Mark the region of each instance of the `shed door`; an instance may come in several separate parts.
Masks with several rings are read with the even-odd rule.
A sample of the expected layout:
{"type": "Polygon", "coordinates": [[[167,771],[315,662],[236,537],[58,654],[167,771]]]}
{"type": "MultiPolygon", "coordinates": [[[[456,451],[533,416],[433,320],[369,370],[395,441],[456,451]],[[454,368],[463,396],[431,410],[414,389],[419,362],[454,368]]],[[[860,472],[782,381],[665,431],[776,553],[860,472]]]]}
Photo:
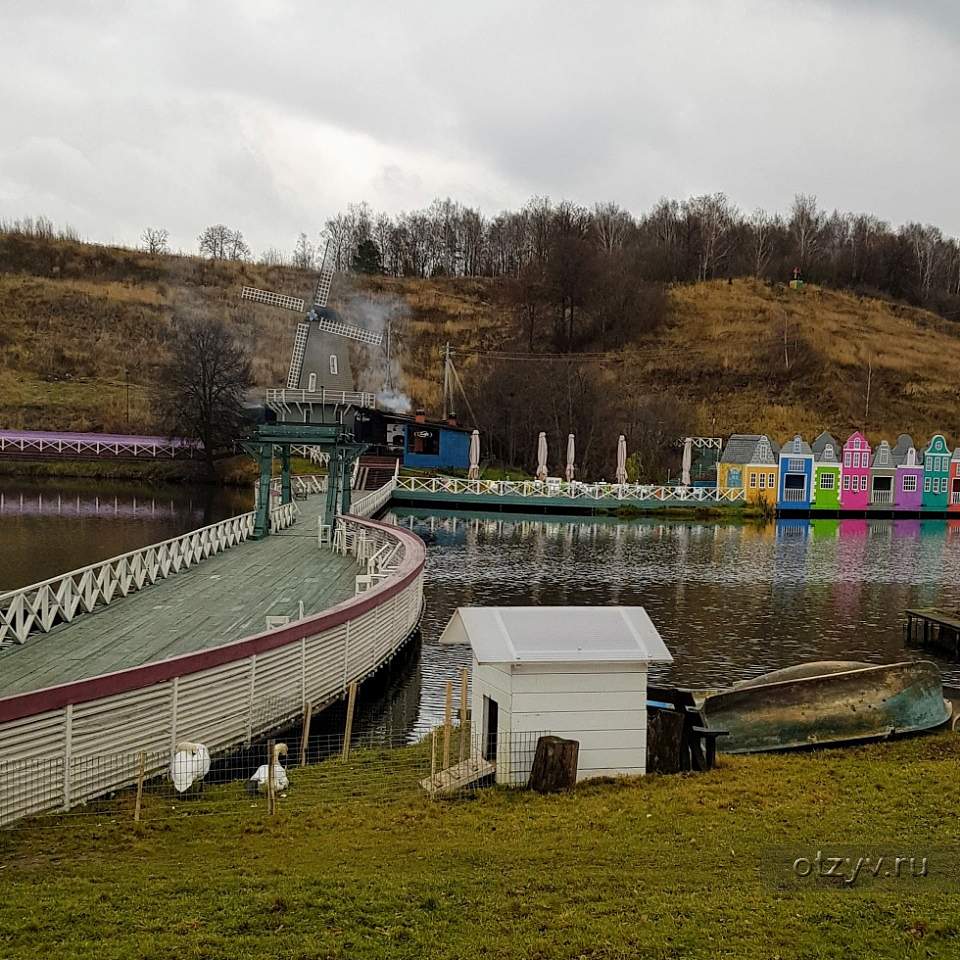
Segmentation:
{"type": "Polygon", "coordinates": [[[497,757],[498,703],[488,696],[484,695],[483,700],[484,729],[483,746],[483,758],[495,764],[497,757]]]}

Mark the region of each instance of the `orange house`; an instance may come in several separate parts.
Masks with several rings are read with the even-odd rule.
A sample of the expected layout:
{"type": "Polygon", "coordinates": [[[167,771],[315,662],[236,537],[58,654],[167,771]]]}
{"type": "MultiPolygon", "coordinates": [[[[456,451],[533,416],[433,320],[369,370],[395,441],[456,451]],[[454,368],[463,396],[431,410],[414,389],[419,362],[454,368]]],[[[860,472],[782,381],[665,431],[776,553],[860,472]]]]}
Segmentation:
{"type": "Polygon", "coordinates": [[[778,492],[778,459],[779,449],[776,443],[762,435],[757,441],[749,461],[744,468],[744,488],[747,503],[756,504],[765,502],[771,506],[776,504],[778,492]]]}

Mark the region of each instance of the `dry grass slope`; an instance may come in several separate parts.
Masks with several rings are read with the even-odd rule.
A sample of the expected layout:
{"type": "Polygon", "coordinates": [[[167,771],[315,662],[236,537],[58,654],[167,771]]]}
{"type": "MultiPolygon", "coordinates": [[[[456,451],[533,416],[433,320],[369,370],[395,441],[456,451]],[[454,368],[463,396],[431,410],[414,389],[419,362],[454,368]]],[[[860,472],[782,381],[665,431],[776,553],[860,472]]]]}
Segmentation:
{"type": "MultiPolygon", "coordinates": [[[[746,431],[767,432],[782,440],[799,431],[809,436],[826,427],[843,437],[853,428],[866,428],[872,437],[892,439],[903,429],[923,439],[936,429],[956,433],[960,410],[960,327],[922,310],[812,287],[796,292],[784,286],[741,280],[675,286],[670,293],[670,317],[664,329],[637,338],[623,353],[624,363],[606,370],[611,390],[674,396],[696,411],[689,429],[712,434],[746,431]]],[[[71,242],[0,236],[0,427],[135,431],[158,430],[152,401],[176,317],[185,311],[215,311],[231,322],[255,354],[255,379],[260,386],[280,384],[285,376],[295,315],[239,302],[239,287],[248,284],[308,296],[313,278],[294,269],[231,263],[212,264],[190,257],[162,257],[71,242]]],[[[496,280],[445,279],[337,278],[331,301],[351,320],[360,321],[369,305],[394,315],[395,353],[401,357],[400,387],[418,404],[436,412],[441,402],[442,346],[447,340],[462,354],[457,367],[468,382],[484,363],[466,354],[516,344],[518,332],[496,280]]],[[[358,373],[369,378],[367,357],[356,354],[358,373]]]]}

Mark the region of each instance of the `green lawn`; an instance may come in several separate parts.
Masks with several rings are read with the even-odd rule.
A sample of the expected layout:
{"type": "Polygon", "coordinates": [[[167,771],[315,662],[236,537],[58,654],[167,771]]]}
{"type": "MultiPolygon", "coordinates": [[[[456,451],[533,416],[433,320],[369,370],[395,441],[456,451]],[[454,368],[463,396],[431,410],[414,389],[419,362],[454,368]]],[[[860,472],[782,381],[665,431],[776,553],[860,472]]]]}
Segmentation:
{"type": "Polygon", "coordinates": [[[799,755],[725,759],[714,773],[591,785],[558,797],[489,788],[472,799],[429,802],[414,786],[423,761],[403,763],[404,751],[292,771],[289,797],[272,820],[234,787],[214,788],[192,806],[150,798],[139,829],[130,822],[131,800],[125,796],[101,814],[37,821],[0,835],[0,958],[74,958],[473,958],[662,957],[667,958],[960,957],[960,887],[950,865],[960,857],[960,737],[946,733],[903,742],[799,755]],[[809,857],[838,848],[931,857],[930,877],[843,883],[791,880],[781,852],[809,857]],[[208,817],[197,813],[211,806],[227,812],[208,817]]]}

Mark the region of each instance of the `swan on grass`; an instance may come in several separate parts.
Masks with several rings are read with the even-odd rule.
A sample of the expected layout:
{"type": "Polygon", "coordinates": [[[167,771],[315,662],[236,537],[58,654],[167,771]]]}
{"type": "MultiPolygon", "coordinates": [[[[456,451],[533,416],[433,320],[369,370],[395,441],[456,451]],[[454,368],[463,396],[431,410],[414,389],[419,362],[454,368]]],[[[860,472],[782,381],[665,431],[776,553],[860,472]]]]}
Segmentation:
{"type": "Polygon", "coordinates": [[[169,774],[177,793],[185,793],[194,783],[201,782],[210,770],[211,760],[208,750],[202,743],[183,741],[176,745],[171,761],[169,774]]]}
{"type": "MultiPolygon", "coordinates": [[[[288,789],[289,783],[286,771],[280,763],[280,757],[288,755],[288,746],[284,743],[278,743],[274,745],[273,758],[273,788],[275,793],[280,793],[288,789]]],[[[268,786],[268,771],[271,764],[262,764],[246,783],[246,791],[253,795],[267,792],[268,786]]]]}

